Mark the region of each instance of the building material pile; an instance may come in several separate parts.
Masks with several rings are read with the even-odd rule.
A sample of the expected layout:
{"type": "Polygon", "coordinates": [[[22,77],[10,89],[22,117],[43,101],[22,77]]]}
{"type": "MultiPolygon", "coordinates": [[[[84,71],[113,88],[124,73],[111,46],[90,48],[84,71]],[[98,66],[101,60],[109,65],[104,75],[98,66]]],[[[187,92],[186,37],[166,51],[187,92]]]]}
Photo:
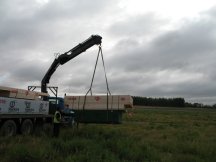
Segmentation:
{"type": "Polygon", "coordinates": [[[13,88],[5,87],[0,86],[0,114],[48,114],[49,110],[49,102],[40,100],[40,96],[46,96],[49,94],[44,93],[29,91],[26,90],[13,88]]]}
{"type": "Polygon", "coordinates": [[[65,106],[75,111],[77,121],[83,123],[121,123],[122,121],[122,114],[124,113],[126,108],[132,108],[133,106],[133,100],[131,96],[127,95],[108,95],[110,96],[102,95],[98,95],[96,96],[65,96],[65,106]]]}
{"type": "Polygon", "coordinates": [[[88,110],[125,110],[125,108],[132,108],[133,106],[133,100],[131,96],[127,95],[111,95],[107,96],[103,95],[104,96],[99,95],[101,96],[86,96],[86,99],[85,96],[65,96],[65,106],[70,108],[74,110],[83,110],[81,109],[88,110]]]}
{"type": "Polygon", "coordinates": [[[3,97],[15,98],[20,99],[27,99],[34,100],[39,99],[40,96],[50,96],[46,93],[45,93],[30,91],[22,89],[12,88],[8,87],[0,86],[0,96],[3,97]]]}

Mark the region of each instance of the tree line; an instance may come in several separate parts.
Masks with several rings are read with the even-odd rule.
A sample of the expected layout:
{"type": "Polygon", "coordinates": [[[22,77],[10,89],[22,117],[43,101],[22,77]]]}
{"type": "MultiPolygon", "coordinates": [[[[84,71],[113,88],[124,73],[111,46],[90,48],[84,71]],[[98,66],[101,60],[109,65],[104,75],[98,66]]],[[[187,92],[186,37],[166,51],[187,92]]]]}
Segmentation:
{"type": "Polygon", "coordinates": [[[167,107],[185,107],[202,108],[216,108],[216,104],[212,105],[205,105],[201,103],[191,103],[185,102],[185,99],[183,98],[158,98],[146,97],[136,96],[132,96],[133,100],[133,104],[135,105],[142,106],[150,106],[167,107]]]}
{"type": "Polygon", "coordinates": [[[133,96],[133,103],[134,105],[145,106],[154,106],[171,107],[183,107],[185,106],[185,102],[184,98],[155,98],[147,97],[133,96]]]}

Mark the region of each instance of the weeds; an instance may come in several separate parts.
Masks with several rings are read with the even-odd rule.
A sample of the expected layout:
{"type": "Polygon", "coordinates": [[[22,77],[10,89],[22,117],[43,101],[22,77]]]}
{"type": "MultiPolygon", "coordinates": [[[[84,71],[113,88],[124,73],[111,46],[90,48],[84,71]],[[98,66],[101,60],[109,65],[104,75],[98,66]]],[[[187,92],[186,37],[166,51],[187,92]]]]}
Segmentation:
{"type": "Polygon", "coordinates": [[[23,136],[19,135],[15,137],[0,137],[0,156],[1,162],[55,162],[59,161],[72,162],[143,162],[153,161],[157,162],[164,161],[162,162],[195,161],[199,162],[210,161],[216,161],[216,138],[215,134],[216,130],[216,111],[210,111],[190,110],[184,109],[181,111],[169,110],[169,111],[157,109],[148,110],[142,109],[137,109],[132,117],[123,116],[123,124],[119,125],[89,124],[81,124],[78,130],[74,130],[70,128],[61,128],[60,138],[52,138],[49,136],[42,134],[37,134],[30,136],[23,136]]]}

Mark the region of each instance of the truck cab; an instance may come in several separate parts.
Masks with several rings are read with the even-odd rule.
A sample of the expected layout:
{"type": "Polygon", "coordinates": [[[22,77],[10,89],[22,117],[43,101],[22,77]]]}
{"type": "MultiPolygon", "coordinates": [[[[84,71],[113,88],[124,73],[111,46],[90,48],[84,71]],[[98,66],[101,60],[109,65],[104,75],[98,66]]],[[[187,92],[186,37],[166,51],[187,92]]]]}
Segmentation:
{"type": "Polygon", "coordinates": [[[62,116],[62,121],[60,121],[64,124],[68,124],[70,125],[74,123],[75,121],[75,115],[74,111],[73,111],[67,107],[64,106],[64,99],[61,97],[48,97],[48,99],[50,106],[50,113],[53,114],[54,114],[57,107],[59,107],[60,112],[62,116]]]}

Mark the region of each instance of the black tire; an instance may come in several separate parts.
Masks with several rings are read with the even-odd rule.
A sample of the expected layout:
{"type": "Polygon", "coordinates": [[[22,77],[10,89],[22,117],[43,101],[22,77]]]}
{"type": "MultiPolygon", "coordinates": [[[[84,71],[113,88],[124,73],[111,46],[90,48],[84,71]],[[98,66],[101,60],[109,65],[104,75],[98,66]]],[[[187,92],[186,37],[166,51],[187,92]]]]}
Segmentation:
{"type": "Polygon", "coordinates": [[[15,136],[17,132],[17,128],[16,123],[12,120],[9,120],[5,121],[0,130],[0,134],[4,136],[15,136]]]}
{"type": "Polygon", "coordinates": [[[21,125],[21,130],[20,128],[21,134],[25,135],[29,135],[32,134],[34,128],[33,123],[30,119],[25,119],[21,125]]]}

